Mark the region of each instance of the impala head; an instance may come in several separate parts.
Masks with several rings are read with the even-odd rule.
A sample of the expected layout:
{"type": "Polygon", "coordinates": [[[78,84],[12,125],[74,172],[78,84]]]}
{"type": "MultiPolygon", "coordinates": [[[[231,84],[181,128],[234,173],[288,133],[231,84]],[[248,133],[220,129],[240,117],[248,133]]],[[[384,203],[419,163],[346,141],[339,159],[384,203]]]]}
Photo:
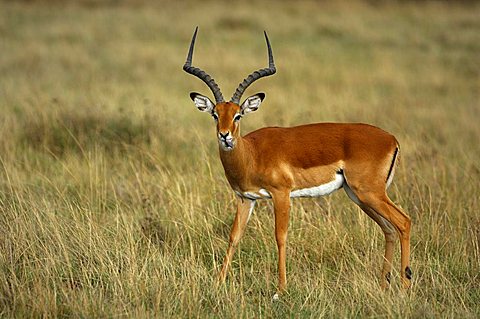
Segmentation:
{"type": "Polygon", "coordinates": [[[195,41],[198,29],[198,26],[195,30],[191,43],[186,62],[183,68],[186,72],[191,74],[199,78],[206,83],[211,90],[215,98],[215,103],[205,96],[195,92],[190,93],[190,96],[199,110],[203,112],[207,112],[212,116],[216,123],[218,141],[221,148],[226,151],[234,150],[239,134],[239,123],[242,117],[246,114],[257,110],[265,97],[265,93],[258,93],[249,97],[240,104],[240,100],[244,92],[253,82],[262,77],[271,75],[276,72],[271,47],[266,32],[264,32],[268,49],[269,63],[269,67],[255,71],[246,78],[239,85],[234,94],[229,102],[225,102],[220,89],[213,79],[207,73],[200,69],[192,66],[192,60],[195,41]]]}

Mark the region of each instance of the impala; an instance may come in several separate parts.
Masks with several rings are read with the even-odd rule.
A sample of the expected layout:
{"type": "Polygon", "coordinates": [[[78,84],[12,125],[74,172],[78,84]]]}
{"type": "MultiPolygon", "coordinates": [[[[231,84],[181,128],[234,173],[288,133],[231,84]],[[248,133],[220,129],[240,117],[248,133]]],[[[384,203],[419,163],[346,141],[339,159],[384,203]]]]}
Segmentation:
{"type": "Polygon", "coordinates": [[[278,264],[279,284],[274,299],[286,289],[286,244],[291,198],[302,197],[314,197],[329,194],[342,187],[350,199],[381,227],[385,237],[385,253],[381,277],[381,287],[386,288],[390,282],[390,276],[396,232],[400,238],[401,252],[401,278],[403,287],[409,288],[412,274],[409,265],[411,219],[388,198],[386,190],[392,181],[399,152],[399,144],[394,136],[374,126],[357,123],[317,123],[285,128],[279,127],[265,127],[244,136],[240,135],[240,121],[246,114],[257,111],[265,97],[265,93],[257,93],[240,102],[243,92],[257,79],[276,73],[271,46],[267,35],[264,31],[268,53],[269,66],[252,73],[239,85],[229,102],[225,102],[219,87],[207,73],[191,64],[198,27],[196,27],[183,70],[205,81],[215,97],[215,104],[206,96],[193,92],[189,95],[199,110],[210,114],[215,121],[220,157],[228,182],[236,195],[237,209],[230,235],[229,244],[219,277],[220,282],[224,281],[235,250],[258,199],[272,199],[274,208],[276,241],[278,248],[278,264]]]}

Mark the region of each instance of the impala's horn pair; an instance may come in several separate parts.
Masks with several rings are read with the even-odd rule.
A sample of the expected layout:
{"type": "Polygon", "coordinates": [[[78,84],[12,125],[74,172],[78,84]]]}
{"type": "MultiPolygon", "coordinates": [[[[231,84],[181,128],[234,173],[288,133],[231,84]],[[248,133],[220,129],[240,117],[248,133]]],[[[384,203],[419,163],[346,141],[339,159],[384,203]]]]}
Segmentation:
{"type": "MultiPolygon", "coordinates": [[[[187,59],[183,67],[183,70],[201,79],[211,90],[214,95],[217,104],[225,101],[219,87],[211,76],[204,71],[196,67],[192,66],[193,51],[198,29],[197,26],[193,35],[188,54],[187,59]]],[[[240,83],[230,101],[234,103],[239,104],[242,96],[247,87],[257,80],[263,77],[273,75],[276,71],[271,46],[266,32],[264,31],[268,52],[269,64],[268,68],[260,69],[252,73],[240,83]]]]}

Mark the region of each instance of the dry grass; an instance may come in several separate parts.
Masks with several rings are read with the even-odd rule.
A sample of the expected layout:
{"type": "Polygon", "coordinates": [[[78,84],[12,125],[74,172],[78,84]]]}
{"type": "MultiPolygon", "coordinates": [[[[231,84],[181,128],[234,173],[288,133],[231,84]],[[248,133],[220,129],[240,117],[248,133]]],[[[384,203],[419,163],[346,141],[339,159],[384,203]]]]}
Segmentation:
{"type": "Polygon", "coordinates": [[[480,125],[480,6],[476,4],[365,2],[253,2],[226,4],[210,1],[199,3],[190,2],[104,1],[91,0],[75,2],[0,2],[0,298],[1,317],[322,317],[480,317],[480,186],[480,125]],[[383,236],[378,228],[340,192],[323,199],[294,201],[288,245],[288,293],[279,303],[270,302],[276,283],[276,256],[270,202],[259,204],[237,253],[226,285],[217,289],[214,280],[227,245],[227,237],[234,214],[233,201],[218,158],[211,119],[196,111],[187,94],[192,90],[209,93],[202,83],[181,71],[193,27],[201,26],[194,62],[214,75],[227,97],[244,75],[267,63],[262,31],[269,30],[279,74],[256,83],[247,94],[263,89],[268,95],[260,111],[244,120],[244,133],[265,125],[293,125],[307,122],[336,121],[368,122],[394,133],[402,145],[402,160],[390,194],[413,218],[412,255],[415,284],[407,294],[400,290],[398,272],[389,291],[380,291],[377,278],[383,250],[383,236]]]}

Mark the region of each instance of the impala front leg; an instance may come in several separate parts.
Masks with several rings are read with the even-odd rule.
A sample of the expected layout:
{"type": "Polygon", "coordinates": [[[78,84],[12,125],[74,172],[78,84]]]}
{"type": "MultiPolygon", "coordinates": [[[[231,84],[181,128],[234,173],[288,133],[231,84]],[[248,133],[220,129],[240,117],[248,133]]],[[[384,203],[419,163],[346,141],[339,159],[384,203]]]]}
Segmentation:
{"type": "Polygon", "coordinates": [[[254,209],[255,201],[253,200],[237,197],[237,211],[234,222],[232,226],[230,235],[229,244],[223,263],[221,271],[219,275],[219,280],[222,284],[225,280],[227,272],[235,251],[235,249],[243,234],[250,216],[254,209]]]}
{"type": "Polygon", "coordinates": [[[289,220],[290,200],[290,191],[272,194],[273,204],[274,204],[275,226],[275,231],[276,239],[278,250],[278,270],[279,280],[278,293],[274,295],[274,299],[278,299],[278,294],[283,292],[286,288],[286,247],[288,224],[289,220]]]}

